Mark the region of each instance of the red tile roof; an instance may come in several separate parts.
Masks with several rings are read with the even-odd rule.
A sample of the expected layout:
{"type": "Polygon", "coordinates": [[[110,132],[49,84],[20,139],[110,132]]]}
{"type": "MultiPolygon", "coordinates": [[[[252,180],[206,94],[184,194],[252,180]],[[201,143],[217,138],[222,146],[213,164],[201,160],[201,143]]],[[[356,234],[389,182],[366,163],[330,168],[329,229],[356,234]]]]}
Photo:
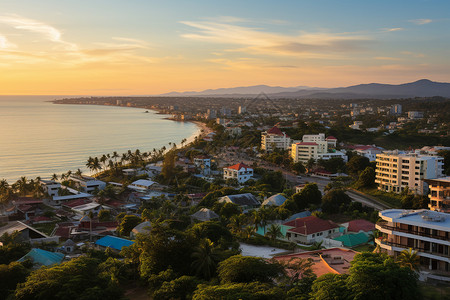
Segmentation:
{"type": "Polygon", "coordinates": [[[357,219],[359,220],[353,220],[349,222],[348,231],[351,232],[358,232],[362,230],[362,231],[366,232],[375,230],[375,224],[366,220],[362,219],[357,219]]]}
{"type": "MultiPolygon", "coordinates": [[[[267,131],[267,134],[280,135],[284,135],[282,131],[276,126],[273,127],[267,131]]],[[[285,136],[288,137],[288,135],[285,136]]]]}
{"type": "Polygon", "coordinates": [[[329,136],[325,139],[328,140],[336,140],[338,139],[333,136],[329,136]]]}
{"type": "Polygon", "coordinates": [[[228,167],[225,168],[227,169],[231,169],[238,170],[238,171],[242,169],[243,168],[247,170],[248,169],[252,169],[252,168],[248,166],[243,163],[239,163],[228,167]]]}
{"type": "Polygon", "coordinates": [[[301,143],[296,143],[296,145],[319,145],[317,143],[313,142],[299,142],[301,143]]]}
{"type": "Polygon", "coordinates": [[[307,235],[316,233],[332,229],[339,227],[338,225],[331,221],[327,220],[323,220],[317,217],[313,216],[299,218],[285,223],[282,225],[294,227],[294,228],[288,229],[288,231],[301,234],[303,235],[307,235]]]}
{"type": "Polygon", "coordinates": [[[74,199],[76,200],[72,200],[65,203],[62,205],[70,208],[71,208],[85,204],[89,202],[91,202],[86,199],[74,199]]]}

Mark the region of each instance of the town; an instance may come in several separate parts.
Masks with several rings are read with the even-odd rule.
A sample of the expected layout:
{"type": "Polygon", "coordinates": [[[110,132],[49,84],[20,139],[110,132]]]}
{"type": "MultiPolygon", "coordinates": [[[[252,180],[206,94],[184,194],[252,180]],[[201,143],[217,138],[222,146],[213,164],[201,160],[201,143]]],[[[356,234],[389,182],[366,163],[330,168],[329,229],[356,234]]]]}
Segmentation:
{"type": "Polygon", "coordinates": [[[80,169],[46,178],[20,178],[16,183],[0,182],[1,215],[0,242],[1,263],[7,266],[11,282],[4,283],[3,292],[21,299],[33,289],[42,296],[57,293],[58,297],[100,286],[106,295],[117,299],[123,296],[133,298],[143,291],[154,299],[209,299],[229,295],[229,299],[258,293],[276,299],[328,299],[343,292],[369,299],[415,299],[431,291],[445,293],[450,282],[450,113],[450,102],[444,98],[380,100],[330,100],[274,99],[262,94],[255,98],[207,98],[157,97],[102,97],[62,99],[54,103],[129,106],[158,111],[176,121],[194,121],[202,126],[201,134],[191,142],[172,143],[160,149],[133,149],[125,153],[105,153],[102,157],[88,157],[85,166],[91,173],[86,174],[80,169]],[[53,279],[56,289],[47,289],[37,282],[40,275],[53,279]],[[363,266],[369,263],[386,277],[365,273],[363,266]],[[72,276],[85,276],[78,282],[69,282],[72,276]],[[81,271],[72,269],[70,264],[78,264],[81,271]],[[97,265],[92,262],[94,258],[102,262],[97,265]]]}

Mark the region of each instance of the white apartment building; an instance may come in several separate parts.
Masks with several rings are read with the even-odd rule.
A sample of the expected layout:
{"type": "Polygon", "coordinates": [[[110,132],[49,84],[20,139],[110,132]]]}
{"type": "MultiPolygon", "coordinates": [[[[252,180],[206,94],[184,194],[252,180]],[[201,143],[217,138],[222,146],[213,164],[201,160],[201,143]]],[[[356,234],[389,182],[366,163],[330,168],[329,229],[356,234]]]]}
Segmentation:
{"type": "Polygon", "coordinates": [[[243,183],[247,181],[253,177],[253,169],[250,167],[242,163],[241,163],[226,167],[223,170],[223,177],[225,180],[228,179],[233,179],[231,178],[237,179],[239,183],[243,183]]]}
{"type": "Polygon", "coordinates": [[[330,152],[318,154],[317,156],[318,158],[316,159],[328,160],[334,158],[342,158],[344,162],[347,162],[348,160],[348,156],[344,153],[340,151],[333,151],[335,152],[330,152]]]}
{"type": "Polygon", "coordinates": [[[96,189],[101,190],[102,190],[106,187],[106,183],[95,178],[87,176],[80,176],[82,177],[72,175],[70,178],[75,184],[75,185],[78,189],[82,189],[85,193],[90,193],[96,190],[96,189]]]}
{"type": "Polygon", "coordinates": [[[312,158],[316,160],[318,157],[319,151],[319,146],[317,143],[313,142],[302,142],[298,143],[292,144],[291,149],[291,156],[295,163],[296,162],[300,162],[305,163],[310,159],[312,158]]]}
{"type": "Polygon", "coordinates": [[[405,189],[408,189],[422,195],[428,191],[428,185],[423,179],[427,179],[443,177],[443,158],[438,156],[427,156],[414,153],[401,153],[397,151],[388,151],[381,154],[376,154],[376,179],[375,181],[378,185],[378,189],[382,191],[399,193],[405,189]]]}
{"type": "Polygon", "coordinates": [[[402,251],[411,248],[419,254],[422,271],[427,271],[423,275],[433,279],[450,281],[450,214],[423,209],[419,210],[412,210],[390,209],[379,212],[382,221],[377,222],[376,227],[383,235],[381,238],[375,239],[376,244],[379,246],[382,252],[386,252],[390,255],[396,256],[402,251]]]}
{"type": "Polygon", "coordinates": [[[290,146],[291,145],[291,141],[290,137],[283,132],[276,126],[274,126],[269,130],[262,133],[261,138],[261,149],[267,152],[273,151],[274,149],[275,148],[283,150],[287,150],[290,146]]]}

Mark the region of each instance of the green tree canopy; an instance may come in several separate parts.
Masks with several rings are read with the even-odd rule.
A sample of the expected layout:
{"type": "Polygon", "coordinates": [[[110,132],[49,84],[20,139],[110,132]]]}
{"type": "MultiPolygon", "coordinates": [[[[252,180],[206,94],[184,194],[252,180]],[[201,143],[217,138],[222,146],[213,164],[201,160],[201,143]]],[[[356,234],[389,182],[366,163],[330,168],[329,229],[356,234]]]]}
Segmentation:
{"type": "Polygon", "coordinates": [[[250,283],[230,283],[219,285],[204,285],[206,284],[199,285],[193,296],[193,300],[227,299],[258,300],[268,300],[277,299],[281,300],[285,299],[284,291],[280,288],[267,283],[252,282],[250,283]]]}
{"type": "Polygon", "coordinates": [[[343,210],[344,209],[351,203],[351,198],[346,194],[344,190],[340,189],[334,189],[325,194],[325,195],[322,199],[322,210],[327,213],[336,213],[343,210]]]}
{"type": "Polygon", "coordinates": [[[353,176],[358,176],[359,173],[367,168],[371,166],[369,159],[365,157],[359,155],[355,155],[348,161],[346,165],[348,173],[353,176]]]}
{"type": "Polygon", "coordinates": [[[117,230],[121,236],[129,236],[133,228],[142,222],[142,220],[140,217],[133,215],[125,215],[122,219],[117,229],[117,230]]]}

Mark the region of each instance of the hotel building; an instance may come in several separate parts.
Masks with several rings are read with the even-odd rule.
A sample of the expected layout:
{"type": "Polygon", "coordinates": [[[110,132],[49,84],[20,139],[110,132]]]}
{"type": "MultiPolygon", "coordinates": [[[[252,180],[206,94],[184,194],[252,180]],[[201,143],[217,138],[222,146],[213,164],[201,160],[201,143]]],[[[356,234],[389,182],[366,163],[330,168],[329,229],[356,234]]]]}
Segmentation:
{"type": "Polygon", "coordinates": [[[423,180],[425,179],[438,178],[443,176],[443,158],[438,156],[427,156],[414,153],[401,153],[397,151],[389,151],[376,155],[376,179],[375,181],[378,185],[378,189],[382,191],[399,193],[406,189],[413,191],[419,194],[423,194],[428,192],[428,184],[423,180]]]}
{"type": "Polygon", "coordinates": [[[450,176],[446,177],[433,179],[425,179],[425,181],[428,185],[430,192],[428,196],[430,199],[429,208],[432,210],[448,213],[450,213],[450,176]]]}
{"type": "Polygon", "coordinates": [[[416,210],[389,209],[379,212],[382,221],[377,222],[376,227],[384,236],[375,240],[382,252],[386,252],[395,257],[402,251],[410,248],[416,251],[420,257],[421,271],[429,271],[430,275],[427,277],[438,276],[440,277],[435,279],[450,281],[450,214],[422,209],[416,210]]]}

